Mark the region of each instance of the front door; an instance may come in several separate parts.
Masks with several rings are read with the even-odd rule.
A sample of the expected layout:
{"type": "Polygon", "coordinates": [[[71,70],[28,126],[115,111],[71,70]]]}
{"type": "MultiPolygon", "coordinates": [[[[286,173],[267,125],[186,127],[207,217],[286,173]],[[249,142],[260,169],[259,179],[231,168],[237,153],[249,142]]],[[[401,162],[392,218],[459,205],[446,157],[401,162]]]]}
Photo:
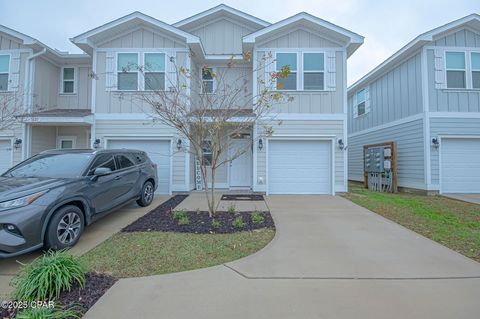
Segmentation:
{"type": "Polygon", "coordinates": [[[230,165],[230,187],[251,187],[252,173],[252,158],[251,141],[248,139],[234,139],[230,147],[230,157],[235,156],[235,154],[243,153],[232,161],[230,165]]]}

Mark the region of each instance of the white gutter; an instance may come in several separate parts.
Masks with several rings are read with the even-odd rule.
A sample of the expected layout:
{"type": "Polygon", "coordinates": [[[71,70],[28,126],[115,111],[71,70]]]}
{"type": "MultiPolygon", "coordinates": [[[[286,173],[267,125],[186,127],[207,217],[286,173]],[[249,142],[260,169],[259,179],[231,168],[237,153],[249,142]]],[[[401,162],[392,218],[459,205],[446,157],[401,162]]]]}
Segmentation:
{"type": "Polygon", "coordinates": [[[28,56],[26,62],[26,70],[25,74],[26,90],[27,95],[25,104],[24,105],[24,111],[31,111],[32,98],[33,90],[33,75],[32,70],[34,69],[30,67],[32,60],[46,53],[48,48],[44,48],[43,50],[35,54],[28,56]]]}

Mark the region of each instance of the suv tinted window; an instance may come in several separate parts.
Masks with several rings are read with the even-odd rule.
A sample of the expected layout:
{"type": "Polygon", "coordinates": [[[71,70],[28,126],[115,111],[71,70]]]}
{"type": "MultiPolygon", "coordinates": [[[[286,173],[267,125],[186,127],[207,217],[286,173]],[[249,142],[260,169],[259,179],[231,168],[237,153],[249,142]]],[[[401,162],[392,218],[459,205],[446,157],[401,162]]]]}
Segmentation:
{"type": "Polygon", "coordinates": [[[96,168],[102,167],[109,168],[113,171],[116,169],[114,159],[112,155],[113,154],[100,154],[94,160],[90,170],[89,171],[89,175],[93,174],[96,168]]]}
{"type": "Polygon", "coordinates": [[[120,169],[127,168],[135,165],[129,158],[124,155],[116,155],[116,157],[117,163],[120,169]]]}
{"type": "Polygon", "coordinates": [[[143,163],[147,161],[147,157],[145,153],[144,152],[140,152],[138,153],[133,153],[133,157],[134,157],[136,162],[139,163],[143,163]]]}

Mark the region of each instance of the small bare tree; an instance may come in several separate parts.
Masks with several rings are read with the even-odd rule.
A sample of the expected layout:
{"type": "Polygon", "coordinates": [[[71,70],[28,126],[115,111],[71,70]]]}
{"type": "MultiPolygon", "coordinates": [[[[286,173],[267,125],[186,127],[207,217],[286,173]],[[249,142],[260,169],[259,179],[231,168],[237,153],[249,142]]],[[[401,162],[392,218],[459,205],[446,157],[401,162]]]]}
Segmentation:
{"type": "Polygon", "coordinates": [[[257,70],[251,70],[251,53],[243,53],[243,59],[230,58],[227,64],[213,68],[205,64],[197,71],[178,65],[174,58],[168,56],[169,62],[174,64],[176,75],[173,80],[169,76],[166,89],[150,77],[151,71],[157,69],[152,65],[130,66],[141,71],[145,78],[146,91],[135,95],[147,109],[143,111],[152,115],[154,120],[175,129],[182,138],[188,140],[188,144],[184,151],[189,152],[199,160],[202,179],[210,216],[216,213],[215,185],[217,169],[233,161],[248,151],[257,140],[272,133],[271,121],[261,121],[267,117],[272,118],[272,105],[288,102],[289,97],[273,89],[291,72],[288,66],[277,72],[265,73],[265,69],[273,65],[274,61],[270,52],[258,59],[257,70]],[[231,153],[231,148],[234,137],[251,136],[244,147],[236,148],[231,153]],[[253,95],[253,74],[260,74],[257,78],[258,92],[253,95]],[[252,134],[255,126],[263,126],[258,131],[264,132],[253,138],[252,134]]]}
{"type": "Polygon", "coordinates": [[[21,121],[21,116],[23,113],[22,99],[20,95],[14,92],[2,92],[0,95],[0,132],[3,131],[8,130],[12,128],[21,121]]]}

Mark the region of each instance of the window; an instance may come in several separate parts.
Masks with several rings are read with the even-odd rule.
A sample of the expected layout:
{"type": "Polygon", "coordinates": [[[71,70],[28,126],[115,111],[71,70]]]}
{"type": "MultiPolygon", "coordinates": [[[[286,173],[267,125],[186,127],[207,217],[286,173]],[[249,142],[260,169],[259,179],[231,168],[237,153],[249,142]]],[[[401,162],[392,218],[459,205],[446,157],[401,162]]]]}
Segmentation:
{"type": "Polygon", "coordinates": [[[145,53],[144,58],[144,86],[145,90],[165,90],[165,53],[145,53]]]}
{"type": "Polygon", "coordinates": [[[357,106],[356,104],[357,110],[357,116],[360,116],[365,114],[366,112],[366,93],[364,88],[363,90],[361,90],[356,93],[357,97],[357,106]]]}
{"type": "Polygon", "coordinates": [[[124,90],[133,91],[138,90],[138,53],[119,53],[117,61],[117,70],[118,90],[124,90]]]}
{"type": "Polygon", "coordinates": [[[472,78],[472,88],[476,89],[480,89],[480,52],[472,52],[471,54],[471,58],[472,78]]]}
{"type": "Polygon", "coordinates": [[[9,72],[10,56],[8,55],[0,55],[0,91],[6,91],[8,90],[9,72]]]}
{"type": "Polygon", "coordinates": [[[93,162],[93,163],[90,170],[89,171],[88,175],[93,175],[94,172],[96,168],[101,168],[99,167],[105,168],[109,168],[113,172],[116,168],[113,156],[110,154],[101,154],[96,157],[96,158],[93,162]]]}
{"type": "Polygon", "coordinates": [[[203,156],[202,160],[205,165],[210,166],[212,162],[212,146],[211,148],[212,142],[208,140],[202,143],[202,150],[203,156]]]}
{"type": "Polygon", "coordinates": [[[116,158],[118,167],[121,169],[130,167],[134,166],[134,164],[130,159],[123,155],[117,155],[116,158]]]}
{"type": "Polygon", "coordinates": [[[213,94],[214,92],[214,72],[212,68],[202,68],[202,93],[207,94],[213,94]]]}
{"type": "Polygon", "coordinates": [[[304,90],[324,90],[324,53],[304,53],[303,58],[303,82],[304,90]]]}
{"type": "Polygon", "coordinates": [[[62,93],[70,94],[75,93],[75,69],[72,67],[64,67],[62,73],[62,93]]]}
{"type": "Polygon", "coordinates": [[[290,69],[289,75],[285,78],[281,78],[277,79],[277,90],[297,90],[297,53],[276,53],[276,71],[278,72],[282,70],[283,68],[288,66],[290,69]]]}
{"type": "Polygon", "coordinates": [[[76,137],[59,136],[58,139],[58,148],[63,149],[71,149],[75,148],[76,137]]]}
{"type": "Polygon", "coordinates": [[[466,88],[466,73],[465,52],[446,52],[446,68],[447,84],[447,88],[466,88]]]}

